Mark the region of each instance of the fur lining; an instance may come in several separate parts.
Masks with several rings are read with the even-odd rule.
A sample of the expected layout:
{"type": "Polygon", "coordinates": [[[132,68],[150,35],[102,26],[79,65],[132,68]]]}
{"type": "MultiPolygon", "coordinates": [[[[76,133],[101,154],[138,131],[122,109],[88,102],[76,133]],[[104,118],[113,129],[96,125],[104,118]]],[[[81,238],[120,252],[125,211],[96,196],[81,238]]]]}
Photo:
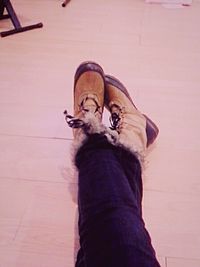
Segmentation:
{"type": "Polygon", "coordinates": [[[97,117],[95,117],[94,113],[88,112],[87,112],[82,120],[84,123],[84,128],[79,128],[74,130],[75,136],[76,136],[73,143],[71,151],[73,162],[75,166],[75,158],[79,149],[87,142],[89,135],[97,133],[100,134],[105,135],[110,143],[114,145],[115,145],[115,143],[118,138],[118,134],[117,132],[112,130],[104,125],[102,123],[97,117]]]}
{"type": "Polygon", "coordinates": [[[102,123],[99,119],[99,118],[95,117],[94,113],[88,112],[87,112],[82,120],[84,123],[84,128],[79,128],[74,130],[75,136],[71,151],[73,162],[75,166],[75,158],[79,149],[87,142],[89,135],[97,133],[100,134],[105,135],[107,138],[108,142],[115,146],[117,146],[122,148],[130,152],[136,156],[140,162],[142,167],[144,166],[145,152],[136,145],[138,144],[133,144],[127,141],[126,143],[126,140],[122,141],[119,134],[116,130],[112,130],[104,125],[102,123]]]}

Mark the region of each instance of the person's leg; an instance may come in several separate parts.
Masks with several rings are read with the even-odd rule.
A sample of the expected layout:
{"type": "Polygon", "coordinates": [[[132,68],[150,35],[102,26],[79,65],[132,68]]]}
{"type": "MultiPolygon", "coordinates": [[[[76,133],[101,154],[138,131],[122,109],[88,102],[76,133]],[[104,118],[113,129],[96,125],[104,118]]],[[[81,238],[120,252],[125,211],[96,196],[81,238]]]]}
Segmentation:
{"type": "Polygon", "coordinates": [[[146,130],[146,120],[143,115],[132,106],[126,92],[120,90],[114,85],[107,83],[106,96],[107,104],[104,102],[105,76],[102,69],[98,64],[91,62],[85,62],[80,65],[75,73],[74,92],[74,117],[65,112],[66,118],[68,125],[74,129],[74,144],[75,160],[79,173],[79,231],[81,248],[77,257],[76,267],[158,267],[159,265],[155,257],[155,253],[151,245],[151,241],[141,216],[141,203],[142,193],[141,170],[139,162],[135,155],[142,157],[147,145],[155,140],[156,134],[149,142],[146,130]],[[104,104],[108,106],[111,113],[113,131],[107,129],[101,122],[103,109],[104,104]]]}
{"type": "Polygon", "coordinates": [[[89,137],[87,141],[78,152],[76,158],[76,162],[79,172],[79,183],[78,187],[79,211],[80,216],[79,223],[79,231],[81,248],[78,254],[76,267],[158,267],[159,265],[156,259],[154,250],[152,247],[150,237],[145,228],[141,215],[141,204],[142,192],[141,171],[140,164],[134,155],[121,148],[115,147],[108,143],[106,137],[98,134],[94,134],[89,137]],[[125,174],[124,167],[128,168],[132,166],[131,170],[132,180],[125,174]],[[129,162],[129,166],[125,166],[123,160],[126,156],[126,162],[129,162]]]}
{"type": "Polygon", "coordinates": [[[75,267],[86,267],[84,259],[84,256],[83,249],[80,247],[78,251],[76,260],[75,267]]]}

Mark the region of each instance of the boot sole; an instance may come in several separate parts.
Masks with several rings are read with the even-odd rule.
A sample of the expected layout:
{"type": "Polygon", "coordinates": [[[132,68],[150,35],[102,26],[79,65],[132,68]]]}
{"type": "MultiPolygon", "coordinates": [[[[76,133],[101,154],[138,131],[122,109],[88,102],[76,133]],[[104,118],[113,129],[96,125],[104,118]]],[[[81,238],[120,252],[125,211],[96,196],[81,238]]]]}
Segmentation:
{"type": "MultiPolygon", "coordinates": [[[[146,119],[146,125],[147,143],[147,147],[152,144],[155,140],[159,132],[159,130],[155,123],[146,115],[144,113],[143,115],[146,119]]],[[[114,77],[109,75],[105,75],[105,80],[106,84],[109,84],[115,87],[120,90],[120,91],[126,95],[126,96],[130,101],[136,109],[138,109],[137,108],[133,102],[133,101],[130,96],[127,89],[126,88],[118,79],[114,77]]]]}

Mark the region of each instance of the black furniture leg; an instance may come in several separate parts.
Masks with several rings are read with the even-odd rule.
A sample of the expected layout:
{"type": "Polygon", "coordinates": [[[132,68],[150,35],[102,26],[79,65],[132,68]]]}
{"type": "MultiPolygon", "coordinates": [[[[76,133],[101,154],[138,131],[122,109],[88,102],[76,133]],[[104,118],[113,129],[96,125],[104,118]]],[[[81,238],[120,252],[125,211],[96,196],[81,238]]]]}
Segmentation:
{"type": "Polygon", "coordinates": [[[62,3],[62,7],[65,7],[70,1],[71,0],[66,0],[62,3]]]}
{"type": "Polygon", "coordinates": [[[1,37],[5,37],[9,35],[26,31],[31,30],[36,28],[40,28],[44,26],[43,25],[42,23],[39,23],[23,27],[22,27],[18,18],[10,1],[11,0],[0,0],[0,20],[5,19],[6,19],[10,18],[14,26],[14,29],[7,31],[2,32],[0,33],[1,37]],[[5,8],[8,14],[4,15],[4,13],[3,15],[5,8]]]}

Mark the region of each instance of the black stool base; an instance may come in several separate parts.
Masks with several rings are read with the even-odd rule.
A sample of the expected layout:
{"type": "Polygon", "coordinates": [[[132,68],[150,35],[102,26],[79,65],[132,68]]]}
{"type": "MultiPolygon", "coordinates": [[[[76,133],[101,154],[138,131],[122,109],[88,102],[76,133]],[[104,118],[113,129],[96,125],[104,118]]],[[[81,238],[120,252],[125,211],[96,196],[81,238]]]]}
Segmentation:
{"type": "Polygon", "coordinates": [[[43,24],[42,23],[38,23],[36,24],[35,24],[23,27],[18,27],[20,28],[6,31],[0,33],[1,37],[4,37],[18,33],[30,30],[43,27],[43,24]]]}
{"type": "Polygon", "coordinates": [[[14,29],[6,31],[0,33],[1,37],[5,37],[14,34],[30,30],[43,27],[43,23],[39,23],[27,26],[22,27],[19,20],[11,3],[10,0],[0,0],[0,20],[5,19],[11,19],[14,29]],[[6,10],[8,14],[3,14],[5,9],[7,9],[6,10]]]}
{"type": "Polygon", "coordinates": [[[70,1],[71,0],[66,0],[62,3],[62,7],[65,7],[70,1]]]}

